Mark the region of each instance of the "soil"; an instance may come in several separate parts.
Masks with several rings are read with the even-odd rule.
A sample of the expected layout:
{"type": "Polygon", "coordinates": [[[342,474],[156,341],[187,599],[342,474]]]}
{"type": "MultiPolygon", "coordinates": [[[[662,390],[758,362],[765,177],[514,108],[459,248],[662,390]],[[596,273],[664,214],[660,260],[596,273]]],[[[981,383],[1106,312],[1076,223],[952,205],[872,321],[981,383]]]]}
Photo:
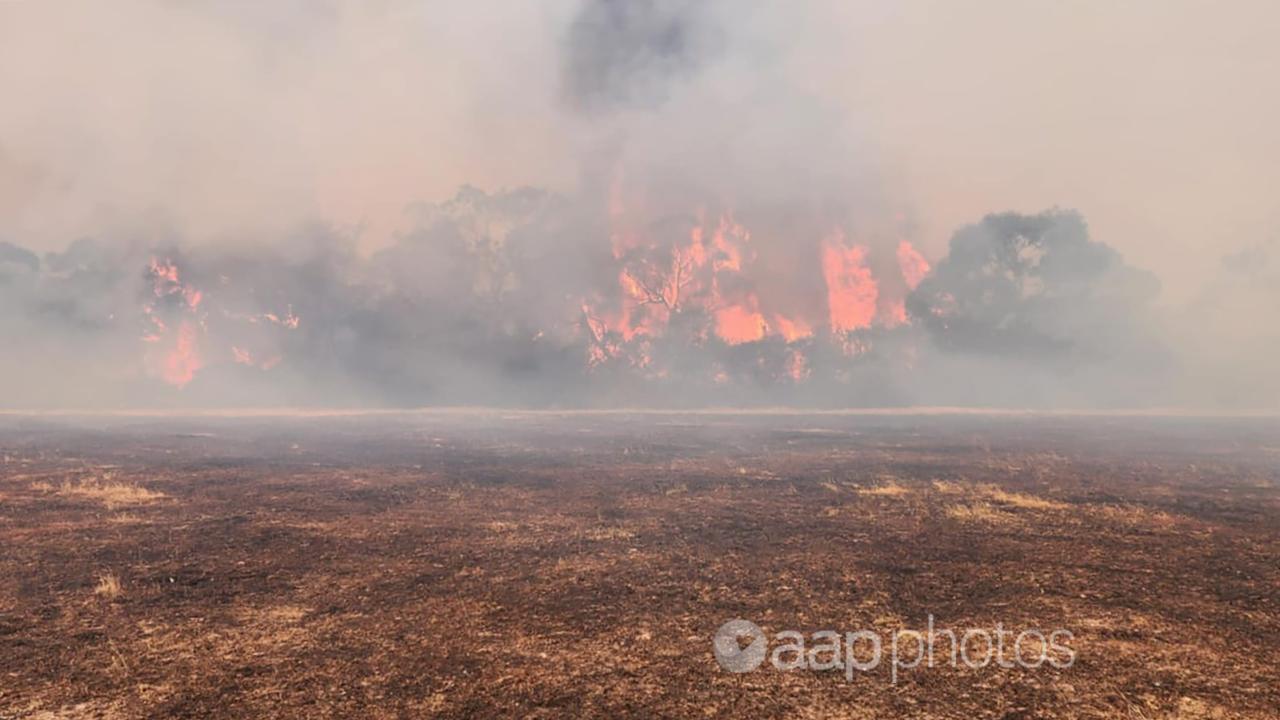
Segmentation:
{"type": "Polygon", "coordinates": [[[902,414],[556,413],[426,412],[296,417],[0,417],[0,718],[582,717],[1280,718],[1280,420],[1267,418],[902,414]],[[774,649],[781,631],[894,633],[935,628],[1069,631],[1070,666],[934,664],[893,670],[887,661],[864,671],[760,668],[735,674],[717,664],[711,642],[721,624],[738,617],[758,624],[774,649]]]}

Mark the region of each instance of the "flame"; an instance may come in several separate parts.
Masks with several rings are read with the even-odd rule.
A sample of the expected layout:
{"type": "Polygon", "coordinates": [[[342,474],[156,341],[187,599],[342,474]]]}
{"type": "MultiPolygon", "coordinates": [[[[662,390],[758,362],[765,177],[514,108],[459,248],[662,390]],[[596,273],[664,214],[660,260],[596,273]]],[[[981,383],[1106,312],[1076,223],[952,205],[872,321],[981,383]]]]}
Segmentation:
{"type": "Polygon", "coordinates": [[[274,367],[282,361],[282,357],[278,355],[273,355],[259,362],[254,360],[253,354],[249,350],[233,345],[231,349],[234,362],[251,367],[257,367],[263,370],[268,370],[274,367]]]}
{"type": "Polygon", "coordinates": [[[259,317],[268,322],[290,329],[297,329],[301,320],[294,314],[292,306],[289,306],[284,316],[280,316],[270,312],[261,314],[259,317]]]}
{"type": "Polygon", "coordinates": [[[620,344],[611,340],[609,324],[594,314],[589,304],[583,303],[581,307],[585,324],[590,334],[591,342],[588,348],[588,365],[593,367],[603,364],[607,361],[622,354],[620,344]]]}
{"type": "Polygon", "coordinates": [[[880,313],[878,319],[879,323],[884,327],[891,328],[909,323],[904,301],[899,299],[887,303],[881,307],[880,313]]]}
{"type": "Polygon", "coordinates": [[[745,228],[738,224],[729,216],[725,215],[720,218],[717,228],[713,236],[713,246],[716,252],[714,267],[715,271],[728,270],[741,272],[742,268],[742,252],[741,247],[750,241],[750,235],[745,228]]]}
{"type": "Polygon", "coordinates": [[[876,315],[878,284],[866,264],[867,248],[858,245],[848,246],[842,233],[836,232],[824,242],[822,252],[822,268],[827,290],[830,327],[833,333],[839,334],[870,327],[876,315]]]}
{"type": "Polygon", "coordinates": [[[197,350],[197,326],[185,318],[179,325],[175,343],[171,349],[165,354],[161,371],[163,379],[167,382],[180,388],[185,386],[194,379],[195,374],[204,366],[197,350]]]}
{"type": "Polygon", "coordinates": [[[185,284],[180,280],[179,269],[173,261],[168,259],[162,260],[151,258],[148,270],[152,280],[152,291],[155,298],[160,299],[171,297],[179,298],[182,304],[192,311],[197,310],[203,298],[203,294],[195,288],[185,284]]]}
{"type": "Polygon", "coordinates": [[[779,295],[787,290],[771,280],[770,269],[759,265],[750,232],[729,210],[717,215],[695,210],[686,229],[674,237],[656,238],[629,219],[620,186],[615,182],[609,193],[610,240],[616,267],[616,292],[581,300],[581,332],[586,339],[587,368],[613,364],[643,369],[649,377],[659,377],[668,370],[652,353],[659,339],[672,332],[681,332],[689,344],[720,343],[735,347],[774,340],[788,349],[769,361],[762,354],[753,370],[716,362],[706,378],[716,384],[759,372],[800,383],[811,376],[811,361],[820,341],[852,358],[870,350],[872,338],[858,331],[909,324],[904,298],[929,272],[929,262],[905,239],[897,245],[896,258],[901,277],[887,277],[882,284],[873,271],[869,246],[849,241],[841,228],[813,241],[818,245],[820,262],[812,271],[813,282],[826,302],[802,311],[804,294],[779,295]],[[830,335],[817,336],[817,328],[829,330],[830,335]]]}
{"type": "Polygon", "coordinates": [[[806,356],[802,353],[792,348],[789,356],[786,368],[787,375],[795,382],[802,382],[809,378],[810,372],[806,356]]]}
{"type": "MultiPolygon", "coordinates": [[[[179,388],[187,386],[206,365],[200,346],[207,344],[210,339],[208,301],[204,292],[185,280],[178,264],[171,259],[152,257],[145,271],[150,282],[150,295],[141,309],[147,326],[140,339],[152,347],[145,356],[148,368],[163,381],[179,388]]],[[[268,312],[253,314],[231,312],[224,308],[212,317],[257,325],[272,325],[288,330],[296,330],[301,322],[290,304],[284,313],[268,312]]],[[[279,354],[269,354],[262,361],[255,360],[255,352],[240,344],[232,344],[229,353],[232,362],[268,370],[283,361],[279,354]]],[[[225,286],[230,280],[222,275],[219,280],[225,286]]]]}
{"type": "MultiPolygon", "coordinates": [[[[533,334],[546,349],[556,343],[580,353],[577,362],[587,372],[639,371],[646,378],[696,373],[700,382],[749,380],[804,381],[812,375],[837,376],[842,371],[834,353],[853,357],[868,352],[873,342],[891,346],[879,330],[911,323],[903,301],[931,270],[928,261],[905,239],[886,246],[867,241],[878,234],[853,234],[850,226],[822,225],[832,232],[768,238],[778,228],[754,224],[724,205],[686,206],[673,213],[657,215],[642,193],[638,210],[618,169],[604,191],[608,229],[580,266],[602,268],[590,278],[569,277],[575,290],[555,299],[559,313],[549,327],[529,327],[524,323],[536,316],[516,313],[501,331],[533,334]],[[695,346],[704,357],[691,358],[678,350],[695,346]]],[[[144,301],[142,338],[149,370],[174,386],[184,387],[210,363],[271,369],[283,360],[274,334],[300,329],[300,318],[276,296],[249,291],[227,302],[238,283],[213,268],[201,275],[210,284],[194,287],[185,264],[154,256],[148,265],[150,296],[144,301]],[[239,304],[274,297],[269,306],[239,304]]],[[[517,267],[510,270],[513,288],[522,284],[517,267]]],[[[812,218],[802,218],[797,227],[809,227],[812,218]]],[[[877,228],[873,218],[864,226],[877,228]]]]}
{"type": "Polygon", "coordinates": [[[160,260],[154,257],[150,260],[149,267],[149,271],[153,279],[154,292],[158,296],[162,294],[164,288],[168,285],[179,285],[178,272],[177,266],[170,259],[160,260]]]}
{"type": "Polygon", "coordinates": [[[158,359],[152,354],[152,366],[163,381],[180,388],[190,383],[203,365],[199,352],[199,337],[205,326],[205,320],[200,308],[204,297],[201,291],[183,282],[177,264],[170,259],[160,259],[153,257],[148,264],[147,273],[151,282],[151,298],[142,308],[149,327],[142,337],[143,341],[157,347],[158,359]],[[177,317],[176,330],[164,317],[177,317]]]}
{"type": "MultiPolygon", "coordinates": [[[[931,268],[926,259],[906,239],[899,242],[896,254],[902,276],[909,290],[915,290],[923,279],[929,272],[931,268]]],[[[903,318],[905,322],[905,312],[903,318]]]]}
{"type": "Polygon", "coordinates": [[[716,334],[728,344],[733,345],[756,341],[763,339],[766,333],[767,325],[762,314],[750,308],[739,305],[734,305],[719,309],[715,314],[716,328],[716,334]]]}
{"type": "Polygon", "coordinates": [[[792,318],[779,314],[775,314],[771,316],[773,321],[771,327],[789,344],[812,336],[813,332],[812,327],[801,318],[792,318]]]}
{"type": "Polygon", "coordinates": [[[295,314],[291,305],[289,305],[284,315],[279,315],[273,312],[269,312],[254,314],[237,313],[224,311],[224,316],[228,318],[245,321],[252,324],[272,324],[292,330],[299,328],[300,320],[295,314]]]}

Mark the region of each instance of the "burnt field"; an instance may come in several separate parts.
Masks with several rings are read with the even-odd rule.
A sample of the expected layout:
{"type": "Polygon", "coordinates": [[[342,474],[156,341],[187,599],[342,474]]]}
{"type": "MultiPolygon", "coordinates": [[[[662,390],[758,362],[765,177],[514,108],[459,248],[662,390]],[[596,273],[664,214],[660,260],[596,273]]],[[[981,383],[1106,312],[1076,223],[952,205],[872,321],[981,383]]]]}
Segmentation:
{"type": "Polygon", "coordinates": [[[0,718],[265,717],[604,717],[1273,718],[1280,714],[1280,421],[1268,419],[950,415],[511,414],[446,412],[364,416],[151,418],[0,416],[0,718]],[[1068,629],[1071,667],[939,666],[858,671],[761,668],[736,675],[718,666],[712,636],[730,618],[751,619],[767,633],[924,629],[930,618],[945,628],[1068,629]]]}

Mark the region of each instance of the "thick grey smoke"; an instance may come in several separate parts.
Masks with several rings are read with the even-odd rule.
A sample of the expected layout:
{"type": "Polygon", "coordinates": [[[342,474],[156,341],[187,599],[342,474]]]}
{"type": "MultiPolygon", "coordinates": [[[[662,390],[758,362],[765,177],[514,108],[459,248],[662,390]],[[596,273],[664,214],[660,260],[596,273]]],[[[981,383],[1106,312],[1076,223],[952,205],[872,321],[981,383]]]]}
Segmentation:
{"type": "MultiPolygon", "coordinates": [[[[885,405],[1274,407],[1279,388],[1269,362],[1280,340],[1250,320],[1276,306],[1275,251],[1253,236],[1217,251],[1216,238],[1161,237],[1197,204],[1236,203],[1249,215],[1230,227],[1253,232],[1268,201],[1257,175],[1274,164],[1240,164],[1230,192],[1162,186],[1168,147],[1114,161],[1134,170],[1115,173],[1108,157],[1148,147],[1115,134],[1140,125],[1144,142],[1187,114],[1138,107],[1161,121],[1148,128],[1131,114],[1080,111],[1111,95],[1110,76],[1125,99],[1136,79],[1098,67],[1084,47],[1090,22],[1040,17],[1017,3],[975,14],[924,5],[890,11],[875,2],[745,6],[717,0],[580,0],[503,5],[392,2],[195,6],[140,2],[74,12],[0,7],[0,92],[25,99],[0,113],[0,241],[0,389],[5,407],[83,407],[480,404],[526,406],[885,405]],[[1188,290],[1189,267],[1172,248],[1230,258],[1188,290]],[[1081,203],[1093,229],[1074,211],[992,215],[952,232],[995,208],[1035,209],[1081,203]],[[1057,56],[1088,59],[1084,75],[1052,64],[1057,56]]],[[[1176,137],[1182,163],[1197,161],[1184,136],[1223,137],[1198,126],[1176,137]]],[[[1107,56],[1131,75],[1135,58],[1113,48],[1107,56]]],[[[1146,17],[1126,21],[1135,34],[1148,26],[1146,17]]],[[[1270,77],[1255,64],[1228,66],[1270,77]]]]}
{"type": "Polygon", "coordinates": [[[18,271],[37,272],[40,266],[38,255],[26,249],[4,241],[0,241],[0,271],[7,276],[10,271],[18,271]],[[18,266],[7,270],[6,265],[18,266]]]}
{"type": "Polygon", "coordinates": [[[666,98],[669,84],[697,71],[714,51],[717,43],[712,22],[707,13],[708,3],[689,0],[587,0],[569,26],[564,65],[566,91],[570,102],[577,107],[588,110],[624,106],[657,104],[666,98]]]}
{"type": "Polygon", "coordinates": [[[614,329],[596,335],[581,300],[611,291],[619,269],[635,259],[612,256],[606,243],[571,240],[593,237],[592,218],[563,197],[530,189],[492,195],[466,187],[451,202],[420,208],[417,229],[368,259],[355,252],[353,239],[318,227],[274,249],[245,254],[208,248],[157,247],[114,252],[109,245],[86,240],[44,258],[6,244],[0,287],[7,308],[5,332],[19,349],[5,377],[42,379],[46,370],[30,364],[50,349],[76,348],[52,397],[43,383],[15,382],[8,396],[26,404],[72,404],[89,397],[116,403],[165,403],[413,406],[435,404],[549,406],[794,404],[825,407],[916,404],[1075,406],[1139,405],[1168,402],[1150,382],[1169,371],[1150,308],[1156,284],[1149,275],[1126,266],[1111,248],[1089,239],[1080,216],[1058,210],[1034,216],[996,215],[956,233],[949,252],[906,300],[915,323],[835,334],[824,330],[794,343],[772,336],[735,344],[717,338],[707,308],[692,306],[674,313],[664,334],[643,342],[647,366],[639,367],[626,355],[592,365],[592,350],[604,343],[625,344],[614,329]],[[193,326],[199,365],[180,391],[164,386],[164,369],[142,365],[149,333],[170,354],[181,323],[193,326]],[[802,382],[787,373],[798,352],[806,359],[802,382]]]}

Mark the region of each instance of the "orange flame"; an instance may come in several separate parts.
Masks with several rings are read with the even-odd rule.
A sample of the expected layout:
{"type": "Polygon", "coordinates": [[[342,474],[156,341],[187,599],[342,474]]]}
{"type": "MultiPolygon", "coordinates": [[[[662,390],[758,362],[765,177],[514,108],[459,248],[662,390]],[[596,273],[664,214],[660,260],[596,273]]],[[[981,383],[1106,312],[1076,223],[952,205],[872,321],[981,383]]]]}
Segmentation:
{"type": "Polygon", "coordinates": [[[796,382],[801,382],[809,378],[810,372],[806,356],[802,353],[793,349],[790,354],[786,368],[786,372],[791,379],[796,382]]]}
{"type": "Polygon", "coordinates": [[[792,343],[812,336],[813,331],[811,326],[801,318],[792,318],[779,314],[773,314],[772,328],[787,342],[792,343]]]}
{"type": "Polygon", "coordinates": [[[716,327],[716,334],[728,344],[734,345],[761,340],[765,335],[767,327],[763,315],[756,311],[741,305],[735,305],[722,308],[715,313],[716,327]]]}
{"type": "Polygon", "coordinates": [[[161,372],[163,378],[166,382],[181,388],[193,380],[195,375],[203,366],[197,350],[196,326],[188,320],[184,319],[179,326],[175,344],[166,354],[163,360],[161,372]]]}
{"type": "Polygon", "coordinates": [[[188,384],[203,366],[198,350],[198,337],[204,326],[203,317],[197,314],[203,299],[201,291],[182,282],[178,266],[172,260],[152,258],[148,266],[153,300],[144,305],[143,312],[151,327],[142,337],[144,342],[161,346],[170,334],[170,326],[161,315],[182,314],[171,342],[158,358],[157,371],[162,380],[180,388],[188,384]],[[178,302],[167,300],[175,297],[178,302]]]}
{"type": "Polygon", "coordinates": [[[900,299],[890,302],[881,308],[879,320],[880,324],[889,328],[896,327],[907,323],[908,319],[904,301],[900,299]]]}
{"type": "MultiPolygon", "coordinates": [[[[609,216],[615,226],[609,235],[617,266],[616,295],[582,300],[582,330],[587,340],[587,365],[592,368],[617,360],[649,371],[656,377],[667,371],[650,356],[651,343],[664,335],[680,316],[697,321],[678,324],[694,343],[713,337],[734,346],[764,341],[773,336],[792,346],[781,365],[772,366],[780,376],[798,382],[810,377],[810,345],[795,345],[814,337],[816,327],[827,326],[834,337],[829,341],[850,357],[869,351],[871,339],[854,332],[878,325],[892,327],[909,322],[901,295],[915,287],[929,271],[929,262],[904,239],[895,252],[902,279],[890,278],[882,285],[872,270],[868,246],[849,242],[839,228],[820,242],[820,270],[826,302],[825,314],[797,312],[793,296],[785,313],[769,301],[779,293],[778,283],[758,283],[768,279],[768,270],[757,266],[750,231],[726,212],[709,221],[699,209],[683,237],[664,245],[628,223],[619,188],[611,186],[609,216]]],[[[730,370],[719,365],[710,379],[727,383],[730,370]]]]}
{"type": "MultiPolygon", "coordinates": [[[[207,321],[209,317],[204,293],[183,279],[178,265],[172,260],[152,257],[146,269],[151,283],[151,299],[143,305],[142,310],[148,326],[141,339],[155,348],[146,353],[145,360],[149,369],[164,381],[180,388],[190,383],[205,364],[200,352],[200,345],[208,339],[207,321]]],[[[271,312],[247,315],[221,310],[220,317],[256,324],[271,324],[289,330],[297,330],[301,321],[289,305],[283,315],[271,312]]],[[[258,362],[251,351],[238,345],[231,345],[230,354],[233,362],[267,370],[282,361],[280,355],[271,355],[258,362]]],[[[224,285],[228,278],[221,277],[224,285]]]]}
{"type": "Polygon", "coordinates": [[[930,271],[930,265],[924,257],[906,240],[901,240],[898,246],[896,254],[900,270],[909,290],[914,290],[930,271]]]}
{"type": "Polygon", "coordinates": [[[827,288],[830,328],[836,334],[870,327],[875,316],[879,285],[866,264],[867,249],[861,245],[847,246],[842,233],[837,233],[824,242],[822,254],[823,273],[827,288]]]}

